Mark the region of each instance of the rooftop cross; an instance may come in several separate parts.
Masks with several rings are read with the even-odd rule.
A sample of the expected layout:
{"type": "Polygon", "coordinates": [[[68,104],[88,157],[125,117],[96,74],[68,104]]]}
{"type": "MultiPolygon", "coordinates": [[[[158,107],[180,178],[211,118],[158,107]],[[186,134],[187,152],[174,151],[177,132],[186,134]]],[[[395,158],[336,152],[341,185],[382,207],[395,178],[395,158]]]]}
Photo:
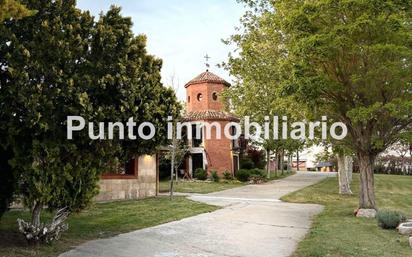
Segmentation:
{"type": "Polygon", "coordinates": [[[204,57],[206,61],[205,66],[206,64],[207,70],[210,66],[209,63],[209,59],[211,59],[210,55],[209,57],[207,53],[204,57]]]}

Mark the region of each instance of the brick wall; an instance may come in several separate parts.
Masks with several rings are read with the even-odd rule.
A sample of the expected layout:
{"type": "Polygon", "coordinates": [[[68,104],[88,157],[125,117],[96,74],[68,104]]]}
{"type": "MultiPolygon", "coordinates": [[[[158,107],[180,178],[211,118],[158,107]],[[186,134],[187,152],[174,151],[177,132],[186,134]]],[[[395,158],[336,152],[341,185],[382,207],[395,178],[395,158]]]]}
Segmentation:
{"type": "MultiPolygon", "coordinates": [[[[187,98],[186,100],[187,104],[187,112],[205,111],[207,110],[224,111],[224,105],[221,100],[221,93],[227,87],[221,83],[206,83],[192,84],[186,88],[187,98]],[[198,101],[198,94],[202,94],[202,100],[198,101]],[[217,99],[212,98],[215,93],[217,95],[217,99]]],[[[217,171],[220,176],[226,171],[231,172],[233,171],[232,141],[224,136],[224,128],[228,121],[215,121],[221,123],[221,137],[219,140],[216,136],[216,131],[214,127],[212,130],[212,138],[204,141],[204,145],[207,155],[208,166],[207,168],[208,172],[217,171]]],[[[208,122],[214,122],[213,120],[208,122]]]]}
{"type": "Polygon", "coordinates": [[[207,110],[208,103],[207,94],[207,88],[206,84],[194,84],[196,85],[192,85],[187,88],[187,111],[190,112],[192,111],[207,110]],[[202,94],[202,100],[200,101],[199,102],[197,98],[198,94],[202,94]]]}
{"type": "Polygon", "coordinates": [[[193,111],[212,110],[223,110],[223,105],[220,98],[220,94],[224,89],[225,86],[221,84],[209,83],[198,84],[190,85],[187,89],[187,100],[186,98],[187,106],[187,111],[189,112],[193,111]],[[217,93],[218,97],[217,100],[212,99],[213,93],[217,93]],[[198,102],[198,93],[202,94],[202,100],[198,102]],[[189,100],[190,97],[190,102],[189,100]]]}
{"type": "Polygon", "coordinates": [[[205,140],[205,149],[208,155],[208,172],[216,170],[220,176],[226,171],[231,172],[232,170],[232,161],[233,159],[231,151],[232,149],[232,141],[224,136],[224,127],[229,122],[223,121],[220,122],[222,128],[221,135],[221,139],[216,138],[216,131],[213,127],[211,131],[212,138],[208,140],[205,140]]]}

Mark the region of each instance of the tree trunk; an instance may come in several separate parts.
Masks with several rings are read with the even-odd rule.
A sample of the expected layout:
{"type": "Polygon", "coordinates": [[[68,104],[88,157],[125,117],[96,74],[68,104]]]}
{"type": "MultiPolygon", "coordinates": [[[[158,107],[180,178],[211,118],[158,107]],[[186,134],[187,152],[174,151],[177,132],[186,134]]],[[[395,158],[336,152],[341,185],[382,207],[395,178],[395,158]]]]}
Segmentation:
{"type": "Polygon", "coordinates": [[[175,155],[175,147],[174,140],[173,138],[172,151],[171,167],[170,184],[170,188],[169,192],[170,193],[170,197],[171,201],[173,197],[173,189],[174,173],[173,175],[174,171],[174,167],[175,155]]]}
{"type": "Polygon", "coordinates": [[[284,150],[282,150],[280,163],[281,165],[281,175],[284,175],[284,150]]]}
{"type": "MultiPolygon", "coordinates": [[[[43,204],[39,203],[41,202],[36,202],[32,210],[31,224],[30,225],[36,229],[34,230],[40,230],[41,228],[41,213],[43,208],[43,204]]],[[[40,241],[35,235],[35,233],[33,233],[33,229],[31,229],[29,234],[30,234],[31,238],[26,236],[27,241],[30,246],[38,246],[40,245],[40,241]]],[[[25,230],[19,230],[22,232],[25,230]]],[[[18,221],[19,223],[19,218],[18,221]]]]}
{"type": "Polygon", "coordinates": [[[266,151],[266,157],[267,161],[266,168],[267,173],[267,177],[269,180],[271,176],[270,163],[270,151],[268,148],[266,151]]]}
{"type": "Polygon", "coordinates": [[[359,152],[358,155],[359,164],[360,172],[360,191],[359,204],[359,208],[364,209],[376,209],[375,195],[374,190],[374,174],[373,170],[374,160],[374,156],[370,155],[366,153],[359,152]]]}
{"type": "Polygon", "coordinates": [[[275,177],[279,176],[278,175],[278,160],[279,162],[278,154],[279,153],[275,152],[275,177]]]}
{"type": "Polygon", "coordinates": [[[299,156],[299,151],[297,151],[297,168],[296,168],[298,172],[300,169],[299,156]]]}
{"type": "Polygon", "coordinates": [[[353,158],[352,156],[348,156],[349,160],[348,158],[348,177],[349,183],[352,183],[353,179],[353,158]]]}
{"type": "Polygon", "coordinates": [[[179,180],[179,176],[178,178],[179,174],[179,170],[177,169],[180,167],[175,167],[175,174],[176,184],[178,184],[179,180]]]}
{"type": "Polygon", "coordinates": [[[337,157],[338,163],[338,168],[339,188],[339,193],[342,194],[352,194],[352,192],[350,186],[350,179],[351,167],[350,163],[352,162],[352,158],[350,156],[346,156],[342,154],[339,154],[335,157],[337,157]]]}
{"type": "Polygon", "coordinates": [[[287,163],[286,167],[286,171],[289,171],[290,169],[290,156],[291,155],[287,154],[287,161],[286,165],[287,163]]]}
{"type": "Polygon", "coordinates": [[[41,218],[40,220],[41,214],[41,213],[43,206],[40,202],[36,202],[32,210],[32,219],[31,223],[34,227],[39,228],[41,223],[41,218]]]}

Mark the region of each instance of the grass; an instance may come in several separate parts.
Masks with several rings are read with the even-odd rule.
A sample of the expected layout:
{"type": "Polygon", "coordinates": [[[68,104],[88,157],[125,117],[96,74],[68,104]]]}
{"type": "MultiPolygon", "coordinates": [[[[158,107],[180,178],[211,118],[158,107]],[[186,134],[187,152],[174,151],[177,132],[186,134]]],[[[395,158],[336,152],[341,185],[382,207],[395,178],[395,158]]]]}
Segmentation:
{"type": "MultiPolygon", "coordinates": [[[[177,183],[178,184],[174,183],[174,191],[182,193],[194,193],[203,194],[225,190],[235,188],[241,186],[247,185],[248,184],[235,180],[223,180],[222,178],[221,182],[199,181],[191,181],[181,180],[177,183]]],[[[287,172],[285,171],[282,175],[279,171],[276,177],[275,172],[271,172],[271,177],[268,181],[284,178],[291,175],[295,174],[295,172],[287,172]]],[[[160,192],[169,192],[169,188],[170,184],[169,180],[165,181],[160,181],[160,189],[159,187],[160,192]]]]}
{"type": "MultiPolygon", "coordinates": [[[[51,245],[41,246],[37,248],[28,247],[26,241],[17,231],[16,219],[19,218],[29,219],[29,213],[25,211],[11,211],[5,214],[0,221],[0,257],[24,257],[28,256],[37,257],[48,257],[55,256],[70,249],[72,247],[80,244],[86,241],[99,238],[104,238],[131,231],[164,223],[207,212],[216,210],[217,208],[212,206],[192,201],[182,197],[176,197],[172,202],[166,197],[158,197],[141,200],[121,201],[106,203],[98,203],[80,213],[71,215],[68,221],[69,225],[69,229],[58,242],[51,245]]],[[[51,218],[48,214],[46,218],[51,218]]]]}
{"type": "MultiPolygon", "coordinates": [[[[379,228],[375,219],[355,218],[353,213],[358,203],[359,176],[354,176],[354,181],[351,187],[355,195],[349,196],[342,196],[338,194],[338,183],[337,178],[328,178],[320,183],[290,194],[283,197],[282,200],[290,202],[301,203],[315,203],[324,205],[325,208],[323,212],[314,218],[313,225],[311,230],[304,240],[300,242],[294,256],[299,257],[307,256],[320,257],[326,256],[333,257],[353,256],[360,257],[370,257],[374,256],[385,257],[395,257],[412,256],[412,252],[409,245],[407,237],[401,236],[394,230],[384,230],[379,228]]],[[[378,207],[381,209],[387,209],[398,210],[405,213],[410,219],[412,216],[412,177],[385,175],[375,175],[375,189],[378,207]]]]}

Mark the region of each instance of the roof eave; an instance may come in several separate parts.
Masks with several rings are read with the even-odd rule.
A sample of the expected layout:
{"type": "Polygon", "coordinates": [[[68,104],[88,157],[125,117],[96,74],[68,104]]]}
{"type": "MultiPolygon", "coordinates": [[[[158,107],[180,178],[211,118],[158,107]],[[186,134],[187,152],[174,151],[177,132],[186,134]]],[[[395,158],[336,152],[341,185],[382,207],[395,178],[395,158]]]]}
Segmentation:
{"type": "Polygon", "coordinates": [[[186,84],[185,85],[184,87],[186,88],[192,85],[203,84],[221,84],[229,88],[232,85],[228,82],[224,82],[212,81],[200,81],[196,82],[190,82],[186,84]]]}

